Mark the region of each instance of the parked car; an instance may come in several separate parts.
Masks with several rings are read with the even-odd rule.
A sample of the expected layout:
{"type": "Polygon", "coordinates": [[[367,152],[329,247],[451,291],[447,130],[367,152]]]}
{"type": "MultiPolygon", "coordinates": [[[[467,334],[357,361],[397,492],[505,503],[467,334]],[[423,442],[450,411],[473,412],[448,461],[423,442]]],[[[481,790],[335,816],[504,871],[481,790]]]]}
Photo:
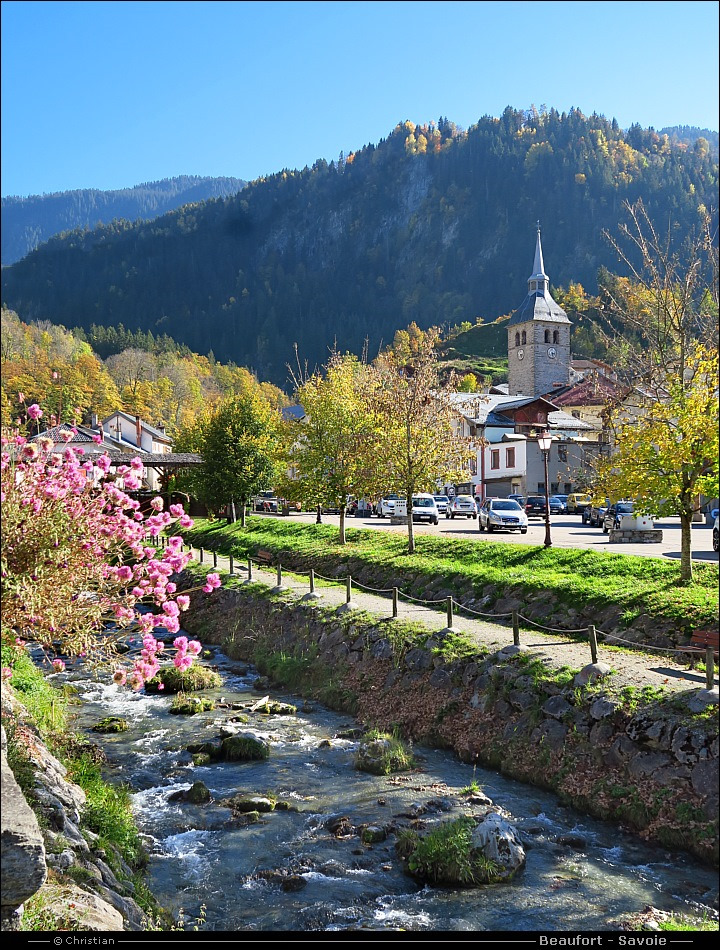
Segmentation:
{"type": "Polygon", "coordinates": [[[618,529],[623,516],[633,514],[634,510],[634,506],[632,502],[628,501],[622,501],[608,507],[602,522],[603,533],[607,533],[611,530],[618,529]]]}
{"type": "Polygon", "coordinates": [[[563,495],[557,494],[550,497],[550,509],[551,513],[555,512],[560,513],[565,513],[567,510],[567,505],[568,495],[563,495]]]}
{"type": "Polygon", "coordinates": [[[525,511],[528,518],[533,517],[544,517],[547,510],[546,502],[544,496],[529,496],[525,504],[525,511]]]}
{"type": "Polygon", "coordinates": [[[425,493],[421,493],[412,497],[412,519],[419,522],[426,520],[430,523],[437,525],[439,521],[439,512],[433,495],[425,493]]]}
{"type": "Polygon", "coordinates": [[[518,530],[523,534],[527,533],[528,527],[528,519],[524,510],[516,500],[510,499],[486,498],[478,512],[478,527],[480,531],[508,530],[513,531],[518,530]]]}
{"type": "Polygon", "coordinates": [[[273,513],[277,513],[278,509],[278,499],[273,491],[262,491],[257,494],[253,500],[253,510],[257,512],[273,513]]]}
{"type": "Polygon", "coordinates": [[[434,495],[434,497],[439,514],[447,515],[447,509],[451,499],[446,495],[434,495]]]}
{"type": "Polygon", "coordinates": [[[477,508],[474,499],[468,495],[458,495],[449,503],[446,513],[446,518],[450,518],[454,519],[457,516],[462,516],[475,519],[477,515],[477,508]]]}
{"type": "Polygon", "coordinates": [[[590,505],[592,501],[591,495],[586,493],[572,493],[567,496],[566,507],[568,513],[578,513],[582,514],[590,505]]]}
{"type": "Polygon", "coordinates": [[[508,495],[508,499],[516,501],[520,506],[524,508],[525,502],[525,496],[515,493],[508,495]]]}
{"type": "Polygon", "coordinates": [[[395,502],[399,499],[399,495],[394,493],[390,493],[381,497],[375,510],[379,518],[390,517],[394,514],[395,502]]]}
{"type": "Polygon", "coordinates": [[[582,516],[582,524],[588,524],[592,527],[601,527],[604,522],[605,515],[609,506],[606,501],[604,502],[595,502],[585,509],[582,516]]]}
{"type": "Polygon", "coordinates": [[[717,553],[720,549],[720,540],[719,517],[716,515],[712,531],[713,545],[713,550],[717,553]]]}

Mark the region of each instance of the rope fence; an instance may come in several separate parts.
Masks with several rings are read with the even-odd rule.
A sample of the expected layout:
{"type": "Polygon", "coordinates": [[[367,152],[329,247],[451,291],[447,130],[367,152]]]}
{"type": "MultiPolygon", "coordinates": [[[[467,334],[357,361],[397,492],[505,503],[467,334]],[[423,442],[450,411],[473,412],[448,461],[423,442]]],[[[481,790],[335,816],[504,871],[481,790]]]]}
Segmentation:
{"type": "MultiPolygon", "coordinates": [[[[598,662],[598,633],[607,645],[626,645],[637,649],[639,644],[600,630],[590,623],[587,627],[570,629],[550,627],[528,618],[517,610],[501,614],[479,611],[456,600],[451,595],[441,599],[432,600],[417,598],[396,587],[386,588],[375,588],[361,583],[348,574],[345,578],[324,576],[312,569],[308,571],[293,569],[293,574],[301,575],[309,574],[309,594],[303,599],[316,599],[320,597],[314,583],[319,579],[331,584],[345,583],[346,597],[344,605],[340,609],[356,608],[357,604],[352,601],[353,586],[375,594],[392,594],[392,618],[397,619],[400,597],[419,606],[404,605],[406,610],[415,610],[431,608],[438,610],[445,609],[447,625],[441,632],[451,633],[456,631],[454,627],[454,614],[456,609],[480,617],[485,617],[497,621],[511,619],[514,646],[520,647],[520,620],[544,632],[566,635],[587,635],[593,665],[598,662]]],[[[714,688],[714,648],[708,645],[705,649],[706,689],[714,688]]],[[[658,647],[642,644],[642,651],[654,651],[665,654],[685,655],[702,651],[698,647],[680,648],[658,647]]],[[[247,574],[247,582],[253,582],[253,565],[264,567],[270,566],[268,561],[248,556],[244,570],[247,574]]],[[[282,565],[278,559],[276,566],[276,591],[289,589],[283,583],[282,565]]],[[[181,550],[198,551],[198,562],[203,565],[205,552],[202,547],[194,548],[183,543],[181,550]]],[[[151,539],[154,546],[167,547],[167,537],[162,536],[151,539]]],[[[229,554],[229,575],[235,575],[237,566],[233,556],[229,554]]],[[[218,567],[218,551],[212,551],[213,566],[218,567]]]]}

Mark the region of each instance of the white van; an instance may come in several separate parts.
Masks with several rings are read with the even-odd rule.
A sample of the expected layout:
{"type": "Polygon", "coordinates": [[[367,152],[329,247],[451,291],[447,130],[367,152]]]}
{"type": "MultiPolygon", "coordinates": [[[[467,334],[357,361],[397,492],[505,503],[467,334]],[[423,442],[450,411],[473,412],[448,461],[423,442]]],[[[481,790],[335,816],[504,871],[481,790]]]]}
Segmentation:
{"type": "Polygon", "coordinates": [[[426,493],[420,493],[412,497],[412,515],[413,521],[421,521],[426,520],[430,523],[436,525],[439,523],[439,514],[437,504],[433,495],[426,493]]]}

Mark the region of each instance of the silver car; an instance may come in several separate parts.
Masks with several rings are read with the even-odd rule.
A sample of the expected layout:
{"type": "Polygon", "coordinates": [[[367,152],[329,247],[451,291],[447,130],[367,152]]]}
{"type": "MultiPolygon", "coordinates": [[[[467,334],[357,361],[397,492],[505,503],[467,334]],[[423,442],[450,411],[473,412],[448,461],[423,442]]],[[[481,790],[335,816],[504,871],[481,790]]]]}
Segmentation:
{"type": "Polygon", "coordinates": [[[478,513],[478,526],[480,531],[492,532],[496,530],[504,530],[513,531],[518,530],[523,534],[527,533],[528,527],[528,519],[526,513],[517,501],[509,499],[488,498],[483,503],[478,513]]]}
{"type": "Polygon", "coordinates": [[[450,518],[454,519],[457,516],[463,516],[469,518],[475,518],[477,515],[476,503],[472,497],[468,495],[458,495],[452,499],[446,510],[446,518],[450,518]]]}

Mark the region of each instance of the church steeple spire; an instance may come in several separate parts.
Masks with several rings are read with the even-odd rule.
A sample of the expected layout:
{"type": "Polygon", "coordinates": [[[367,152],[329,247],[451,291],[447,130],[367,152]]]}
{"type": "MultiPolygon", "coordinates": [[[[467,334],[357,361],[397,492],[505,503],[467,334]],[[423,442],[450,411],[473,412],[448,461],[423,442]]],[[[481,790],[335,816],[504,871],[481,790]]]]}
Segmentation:
{"type": "Polygon", "coordinates": [[[537,225],[537,230],[536,245],[533,269],[533,273],[528,280],[528,293],[540,293],[544,295],[548,287],[549,279],[544,270],[544,266],[541,239],[541,231],[539,219],[537,225]]]}

